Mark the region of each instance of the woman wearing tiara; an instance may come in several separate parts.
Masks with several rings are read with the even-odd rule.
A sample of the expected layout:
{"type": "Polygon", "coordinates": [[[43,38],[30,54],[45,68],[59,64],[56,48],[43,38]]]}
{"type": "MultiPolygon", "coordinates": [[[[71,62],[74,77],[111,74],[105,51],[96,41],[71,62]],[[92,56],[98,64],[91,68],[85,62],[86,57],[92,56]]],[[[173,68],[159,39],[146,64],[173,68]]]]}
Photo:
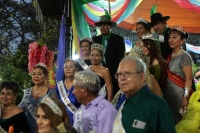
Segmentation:
{"type": "Polygon", "coordinates": [[[84,70],[89,66],[87,65],[91,65],[90,56],[91,50],[91,46],[93,43],[92,39],[88,38],[89,37],[85,37],[81,40],[80,41],[80,49],[82,53],[83,57],[82,55],[82,58],[79,58],[76,60],[78,64],[78,68],[79,72],[80,70],[84,70]]]}
{"type": "Polygon", "coordinates": [[[80,107],[80,105],[77,100],[74,94],[72,93],[74,89],[73,82],[74,84],[74,76],[78,69],[77,63],[73,60],[69,58],[68,57],[65,61],[64,66],[64,80],[61,80],[57,82],[56,91],[59,99],[65,104],[66,108],[67,111],[69,116],[71,126],[73,123],[73,115],[76,110],[80,107]]]}
{"type": "MultiPolygon", "coordinates": [[[[135,51],[140,52],[142,54],[143,54],[142,51],[141,47],[142,43],[142,36],[147,33],[150,32],[149,24],[148,21],[144,20],[146,19],[140,18],[139,18],[137,23],[136,24],[136,35],[138,36],[139,40],[134,43],[131,50],[128,54],[129,55],[133,56],[138,57],[136,56],[135,55],[135,51]]],[[[142,59],[145,63],[146,61],[146,60],[145,56],[142,56],[142,59]]]]}
{"type": "Polygon", "coordinates": [[[151,74],[152,74],[159,84],[161,89],[163,89],[166,85],[167,75],[166,73],[167,65],[164,59],[161,54],[159,47],[156,42],[155,39],[151,33],[150,33],[143,35],[142,40],[142,46],[143,54],[148,57],[148,62],[146,63],[149,70],[151,74]]]}
{"type": "Polygon", "coordinates": [[[187,37],[188,37],[188,33],[183,30],[180,26],[176,26],[170,30],[169,33],[169,43],[170,49],[171,47],[173,51],[172,54],[168,57],[167,62],[168,65],[167,74],[168,75],[167,84],[166,88],[163,91],[163,96],[167,103],[174,116],[175,124],[179,122],[187,109],[189,97],[192,92],[191,88],[192,80],[192,60],[190,56],[187,52],[182,49],[182,45],[187,37]]]}
{"type": "Polygon", "coordinates": [[[30,131],[30,133],[36,133],[36,106],[40,103],[42,98],[47,95],[52,96],[52,95],[56,97],[56,94],[54,90],[49,88],[49,87],[46,83],[46,82],[48,78],[48,73],[47,69],[44,64],[37,64],[33,69],[32,74],[31,72],[32,77],[32,81],[34,84],[34,86],[25,90],[24,93],[23,98],[21,102],[18,106],[23,110],[28,120],[30,131]]]}
{"type": "Polygon", "coordinates": [[[97,43],[93,43],[95,44],[92,44],[91,49],[91,53],[90,58],[92,65],[87,68],[97,74],[98,77],[100,78],[101,84],[102,89],[101,89],[99,94],[103,94],[104,93],[105,95],[107,89],[107,99],[110,103],[111,101],[113,96],[112,87],[112,82],[109,70],[101,65],[101,61],[102,62],[104,58],[105,48],[101,45],[97,43]],[[104,86],[106,87],[106,90],[103,89],[105,89],[104,86]]]}
{"type": "MultiPolygon", "coordinates": [[[[60,132],[58,133],[67,133],[67,130],[66,130],[64,125],[68,125],[69,123],[69,119],[68,114],[66,111],[65,106],[59,99],[50,97],[46,95],[46,96],[42,98],[41,103],[37,106],[36,111],[37,112],[36,114],[37,132],[38,133],[48,133],[56,130],[60,132]]],[[[53,133],[55,133],[54,131],[53,133]]]]}

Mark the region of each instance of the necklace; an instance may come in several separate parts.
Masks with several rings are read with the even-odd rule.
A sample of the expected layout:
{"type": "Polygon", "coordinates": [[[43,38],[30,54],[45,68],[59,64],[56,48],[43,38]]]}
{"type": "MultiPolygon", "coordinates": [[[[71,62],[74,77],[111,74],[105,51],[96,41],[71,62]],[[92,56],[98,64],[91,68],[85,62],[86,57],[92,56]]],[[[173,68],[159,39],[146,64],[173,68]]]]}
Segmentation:
{"type": "Polygon", "coordinates": [[[38,90],[37,91],[35,87],[34,92],[36,95],[42,91],[45,87],[43,85],[42,89],[38,90]]]}
{"type": "Polygon", "coordinates": [[[2,110],[6,110],[10,109],[13,105],[13,104],[7,107],[4,107],[2,104],[2,110]]]}
{"type": "Polygon", "coordinates": [[[180,49],[182,50],[178,50],[180,51],[176,53],[177,54],[172,53],[172,57],[179,55],[182,51],[184,49],[180,49]]]}

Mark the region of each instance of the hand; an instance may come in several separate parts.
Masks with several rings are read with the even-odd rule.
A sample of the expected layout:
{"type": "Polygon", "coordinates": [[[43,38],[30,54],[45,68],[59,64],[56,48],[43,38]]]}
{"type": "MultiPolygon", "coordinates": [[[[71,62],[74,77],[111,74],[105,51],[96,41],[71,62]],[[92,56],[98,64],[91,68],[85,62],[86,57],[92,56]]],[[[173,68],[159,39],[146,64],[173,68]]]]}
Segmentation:
{"type": "Polygon", "coordinates": [[[185,110],[187,109],[188,103],[189,105],[188,98],[187,97],[183,97],[182,100],[182,109],[185,110]]]}

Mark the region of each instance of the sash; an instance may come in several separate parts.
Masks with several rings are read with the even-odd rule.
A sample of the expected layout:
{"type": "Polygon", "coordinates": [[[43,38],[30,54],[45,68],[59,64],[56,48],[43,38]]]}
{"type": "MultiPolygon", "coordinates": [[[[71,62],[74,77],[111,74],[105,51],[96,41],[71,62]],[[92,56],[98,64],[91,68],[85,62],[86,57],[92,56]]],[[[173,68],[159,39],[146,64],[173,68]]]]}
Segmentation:
{"type": "Polygon", "coordinates": [[[24,99],[24,103],[27,109],[35,120],[36,118],[36,109],[35,108],[30,102],[31,90],[33,89],[26,89],[26,91],[24,95],[25,95],[24,99]]]}
{"type": "Polygon", "coordinates": [[[122,111],[125,101],[124,101],[121,106],[118,112],[114,122],[113,125],[113,131],[111,132],[116,133],[125,133],[125,131],[123,127],[122,123],[121,119],[122,121],[122,113],[121,115],[122,111]]]}
{"type": "Polygon", "coordinates": [[[7,133],[9,132],[5,131],[0,125],[0,133],[7,133]]]}
{"type": "Polygon", "coordinates": [[[82,105],[77,111],[75,115],[75,120],[74,118],[75,122],[74,120],[74,126],[78,133],[84,133],[82,123],[82,105]]]}
{"type": "Polygon", "coordinates": [[[112,103],[115,108],[116,108],[118,101],[121,91],[120,89],[115,95],[111,102],[111,105],[112,103]]]}
{"type": "Polygon", "coordinates": [[[57,84],[59,93],[62,100],[66,107],[74,114],[74,113],[77,109],[71,102],[68,97],[68,93],[67,95],[62,79],[61,81],[58,81],[57,84]]]}
{"type": "Polygon", "coordinates": [[[84,62],[84,60],[82,58],[78,58],[77,61],[84,70],[89,66],[84,62]]]}
{"type": "Polygon", "coordinates": [[[99,91],[98,95],[102,95],[106,96],[107,92],[106,91],[106,87],[105,89],[106,85],[105,83],[104,85],[99,91]]]}
{"type": "MultiPolygon", "coordinates": [[[[174,83],[183,89],[184,89],[185,85],[185,79],[184,79],[178,75],[170,71],[169,68],[166,70],[168,78],[174,83]]],[[[169,61],[170,63],[171,57],[173,55],[169,55],[166,61],[166,62],[168,65],[169,67],[169,61]]],[[[190,97],[193,92],[191,88],[190,91],[189,95],[190,97]]]]}

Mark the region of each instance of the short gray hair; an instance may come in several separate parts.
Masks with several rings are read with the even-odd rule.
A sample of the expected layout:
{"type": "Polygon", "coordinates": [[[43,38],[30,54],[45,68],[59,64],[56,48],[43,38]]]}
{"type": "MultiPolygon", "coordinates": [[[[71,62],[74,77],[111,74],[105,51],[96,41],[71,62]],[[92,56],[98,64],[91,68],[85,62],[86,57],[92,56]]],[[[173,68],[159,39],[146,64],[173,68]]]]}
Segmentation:
{"type": "Polygon", "coordinates": [[[84,70],[86,71],[79,71],[79,72],[75,74],[74,84],[79,87],[86,87],[88,90],[89,91],[94,95],[98,94],[100,89],[101,89],[100,82],[100,80],[98,76],[93,72],[89,70],[84,70]]]}
{"type": "Polygon", "coordinates": [[[135,62],[136,64],[136,71],[139,72],[143,72],[145,75],[146,78],[146,65],[141,59],[131,56],[126,56],[120,61],[122,62],[127,60],[131,60],[135,62]]]}

